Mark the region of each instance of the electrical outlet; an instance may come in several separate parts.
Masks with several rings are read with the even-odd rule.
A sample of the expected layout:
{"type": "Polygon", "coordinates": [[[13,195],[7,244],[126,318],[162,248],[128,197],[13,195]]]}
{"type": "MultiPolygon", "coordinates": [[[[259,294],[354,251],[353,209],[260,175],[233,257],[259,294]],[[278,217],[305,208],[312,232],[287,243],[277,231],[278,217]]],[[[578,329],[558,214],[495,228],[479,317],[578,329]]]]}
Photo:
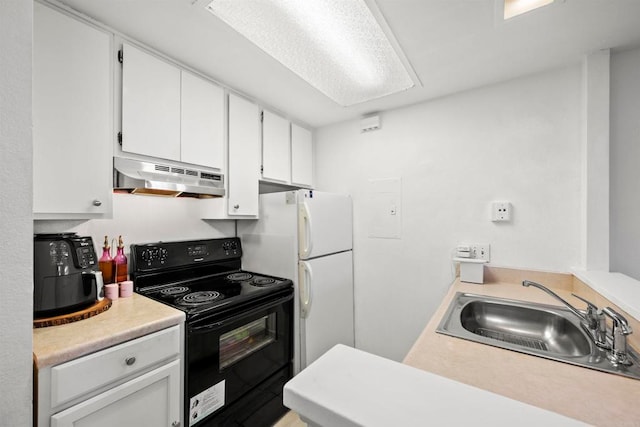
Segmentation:
{"type": "Polygon", "coordinates": [[[490,260],[490,244],[471,244],[470,247],[471,258],[486,260],[488,263],[490,260]]]}
{"type": "Polygon", "coordinates": [[[510,202],[492,202],[492,216],[491,218],[493,222],[507,222],[511,220],[512,207],[510,202]]]}

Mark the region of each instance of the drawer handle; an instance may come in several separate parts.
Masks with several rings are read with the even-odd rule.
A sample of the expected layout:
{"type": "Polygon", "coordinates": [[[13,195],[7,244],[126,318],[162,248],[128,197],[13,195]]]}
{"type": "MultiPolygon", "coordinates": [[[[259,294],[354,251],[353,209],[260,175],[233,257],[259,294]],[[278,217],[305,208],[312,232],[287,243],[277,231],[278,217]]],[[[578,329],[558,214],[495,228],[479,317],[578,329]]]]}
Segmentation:
{"type": "Polygon", "coordinates": [[[236,204],[232,207],[236,210],[239,209],[240,206],[238,205],[240,204],[236,204]]]}
{"type": "Polygon", "coordinates": [[[96,199],[93,201],[93,205],[97,207],[101,206],[102,204],[102,202],[100,200],[96,199]]]}
{"type": "Polygon", "coordinates": [[[136,358],[134,357],[127,357],[125,360],[126,365],[131,366],[136,362],[136,358]]]}

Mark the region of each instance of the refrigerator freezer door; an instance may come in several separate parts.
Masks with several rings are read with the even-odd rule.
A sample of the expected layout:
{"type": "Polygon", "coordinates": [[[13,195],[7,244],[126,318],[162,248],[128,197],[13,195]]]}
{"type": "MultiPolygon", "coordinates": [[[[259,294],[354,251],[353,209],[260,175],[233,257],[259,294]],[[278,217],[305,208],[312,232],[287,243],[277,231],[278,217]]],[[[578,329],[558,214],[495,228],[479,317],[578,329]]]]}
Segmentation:
{"type": "Polygon", "coordinates": [[[353,282],[352,251],[347,251],[328,256],[299,262],[299,294],[301,318],[300,322],[301,365],[302,369],[307,366],[335,345],[339,343],[354,347],[354,305],[353,282]]]}
{"type": "Polygon", "coordinates": [[[352,199],[348,195],[318,192],[310,190],[301,190],[298,195],[299,258],[303,260],[340,252],[352,249],[352,199]]]}

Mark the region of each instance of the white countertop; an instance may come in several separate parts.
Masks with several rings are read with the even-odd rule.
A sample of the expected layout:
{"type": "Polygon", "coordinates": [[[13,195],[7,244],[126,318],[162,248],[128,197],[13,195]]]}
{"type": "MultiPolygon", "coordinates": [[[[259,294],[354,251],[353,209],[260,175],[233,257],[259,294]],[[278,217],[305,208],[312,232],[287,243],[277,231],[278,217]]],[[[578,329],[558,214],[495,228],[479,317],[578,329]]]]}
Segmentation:
{"type": "Polygon", "coordinates": [[[285,385],[284,392],[284,404],[298,413],[304,421],[311,425],[355,427],[360,426],[374,427],[430,425],[452,425],[533,426],[546,425],[583,426],[582,422],[437,375],[342,345],[336,345],[285,385]]]}

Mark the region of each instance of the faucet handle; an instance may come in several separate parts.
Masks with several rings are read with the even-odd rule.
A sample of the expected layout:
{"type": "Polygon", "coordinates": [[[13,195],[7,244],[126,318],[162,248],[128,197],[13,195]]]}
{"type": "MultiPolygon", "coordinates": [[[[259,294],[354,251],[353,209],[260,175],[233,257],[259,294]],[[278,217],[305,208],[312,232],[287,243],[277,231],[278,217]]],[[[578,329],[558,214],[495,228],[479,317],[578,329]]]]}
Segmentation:
{"type": "Polygon", "coordinates": [[[610,307],[606,307],[602,309],[602,312],[611,318],[614,322],[614,327],[619,329],[620,333],[624,335],[628,335],[632,333],[632,329],[629,325],[627,319],[623,316],[610,307]]]}
{"type": "Polygon", "coordinates": [[[632,330],[627,321],[626,318],[609,307],[602,308],[602,313],[611,318],[613,322],[611,333],[611,346],[607,356],[614,365],[631,365],[632,363],[627,350],[627,335],[631,334],[632,330]]]}
{"type": "Polygon", "coordinates": [[[582,297],[573,293],[571,295],[576,298],[587,304],[587,308],[588,312],[596,312],[598,309],[598,307],[594,304],[582,297]]]}
{"type": "Polygon", "coordinates": [[[594,330],[596,344],[600,346],[606,346],[606,340],[607,326],[604,320],[604,316],[595,304],[585,299],[578,295],[572,293],[572,295],[587,305],[587,313],[584,319],[587,321],[589,329],[594,330]]]}

